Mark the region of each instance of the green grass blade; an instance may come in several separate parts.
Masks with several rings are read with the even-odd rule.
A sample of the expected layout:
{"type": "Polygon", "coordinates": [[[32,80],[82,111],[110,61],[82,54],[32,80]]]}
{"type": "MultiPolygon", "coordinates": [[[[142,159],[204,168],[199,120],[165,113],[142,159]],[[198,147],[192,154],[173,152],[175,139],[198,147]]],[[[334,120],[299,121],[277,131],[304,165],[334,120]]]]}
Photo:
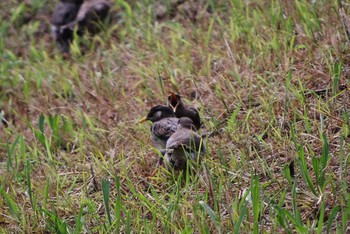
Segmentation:
{"type": "Polygon", "coordinates": [[[297,206],[298,202],[297,204],[296,186],[296,180],[294,180],[292,191],[293,205],[293,209],[295,221],[297,226],[301,226],[303,225],[300,213],[297,206]]]}
{"type": "Polygon", "coordinates": [[[317,193],[313,183],[311,177],[307,164],[305,157],[304,151],[303,147],[300,147],[299,152],[298,151],[299,155],[298,161],[297,159],[300,169],[300,171],[304,180],[307,184],[308,186],[311,190],[313,194],[317,195],[317,193]]]}
{"type": "Polygon", "coordinates": [[[21,137],[19,136],[17,136],[15,140],[11,145],[11,147],[7,142],[7,151],[8,157],[7,162],[6,166],[7,164],[7,171],[11,170],[9,169],[12,168],[13,168],[13,162],[12,164],[13,158],[14,156],[15,158],[15,151],[17,144],[18,144],[21,137]]]}
{"type": "Polygon", "coordinates": [[[211,220],[212,220],[216,227],[219,233],[220,233],[220,228],[221,230],[220,223],[220,219],[215,213],[204,201],[200,201],[199,203],[204,209],[209,216],[211,220]]]}
{"type": "Polygon", "coordinates": [[[247,209],[248,204],[249,203],[245,202],[244,201],[243,206],[240,207],[239,217],[237,221],[236,223],[235,221],[234,228],[234,234],[239,234],[240,232],[240,228],[243,221],[247,212],[248,208],[247,209]]]}
{"type": "Polygon", "coordinates": [[[328,164],[329,158],[330,160],[329,148],[329,144],[327,138],[325,134],[322,134],[323,148],[321,159],[322,173],[321,171],[320,185],[323,191],[326,185],[325,182],[326,172],[326,168],[328,164]]]}
{"type": "Polygon", "coordinates": [[[320,207],[319,219],[317,225],[317,229],[316,233],[319,234],[321,234],[323,230],[324,224],[325,207],[325,202],[323,201],[322,200],[320,207]]]}
{"type": "Polygon", "coordinates": [[[335,98],[339,90],[340,78],[341,77],[342,65],[341,63],[334,63],[333,70],[334,75],[333,76],[333,95],[335,98]]]}
{"type": "Polygon", "coordinates": [[[254,175],[251,184],[251,190],[250,188],[252,200],[253,212],[254,221],[253,230],[254,234],[260,233],[259,232],[259,223],[260,207],[261,205],[259,201],[259,194],[260,192],[259,181],[256,175],[254,175]]]}
{"type": "Polygon", "coordinates": [[[340,207],[339,206],[335,206],[331,211],[330,215],[329,215],[326,227],[326,233],[329,233],[330,229],[332,225],[332,223],[334,220],[336,216],[340,210],[340,207]]]}
{"type": "Polygon", "coordinates": [[[106,212],[108,220],[109,225],[110,227],[112,223],[111,218],[109,203],[110,191],[110,184],[109,180],[102,179],[102,186],[103,198],[106,212]]]}
{"type": "Polygon", "coordinates": [[[19,207],[18,207],[16,202],[9,196],[9,194],[4,191],[3,188],[1,188],[0,193],[2,195],[10,209],[11,214],[18,220],[20,220],[20,211],[19,207]]]}
{"type": "Polygon", "coordinates": [[[35,211],[36,209],[36,205],[34,204],[33,197],[32,188],[31,177],[31,173],[30,162],[27,158],[26,163],[26,168],[25,166],[26,172],[27,188],[27,190],[30,200],[31,205],[33,210],[35,211]]]}
{"type": "Polygon", "coordinates": [[[44,114],[41,114],[39,118],[38,126],[40,131],[44,134],[44,128],[45,118],[44,114]]]}

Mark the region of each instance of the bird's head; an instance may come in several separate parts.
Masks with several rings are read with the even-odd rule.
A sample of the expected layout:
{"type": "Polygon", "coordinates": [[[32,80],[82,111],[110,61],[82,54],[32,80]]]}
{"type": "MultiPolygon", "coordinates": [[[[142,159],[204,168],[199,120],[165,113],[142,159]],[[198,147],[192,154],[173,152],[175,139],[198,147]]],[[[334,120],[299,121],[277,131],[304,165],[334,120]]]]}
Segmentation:
{"type": "Polygon", "coordinates": [[[160,120],[164,118],[175,117],[175,115],[173,109],[167,106],[163,105],[159,105],[152,107],[146,116],[140,120],[140,123],[142,123],[148,120],[152,122],[155,122],[160,120]]]}
{"type": "Polygon", "coordinates": [[[173,93],[175,92],[171,92],[171,93],[168,97],[168,102],[170,107],[173,108],[174,112],[175,112],[178,107],[178,106],[182,104],[181,96],[178,94],[173,93]]]}

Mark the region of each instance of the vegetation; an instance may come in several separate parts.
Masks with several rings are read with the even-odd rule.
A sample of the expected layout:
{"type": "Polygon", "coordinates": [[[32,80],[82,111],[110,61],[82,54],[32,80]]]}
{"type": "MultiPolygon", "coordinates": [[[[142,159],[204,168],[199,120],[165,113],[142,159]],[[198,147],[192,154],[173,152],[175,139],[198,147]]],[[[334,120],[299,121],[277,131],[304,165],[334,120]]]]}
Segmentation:
{"type": "Polygon", "coordinates": [[[3,120],[0,129],[0,232],[105,233],[114,232],[159,233],[296,233],[349,233],[350,220],[349,166],[350,146],[350,94],[349,89],[350,67],[349,25],[339,13],[342,6],[346,15],[350,16],[350,5],[340,0],[247,1],[233,0],[187,0],[172,13],[159,21],[155,18],[156,5],[154,1],[133,1],[115,0],[115,10],[121,16],[119,21],[92,38],[86,35],[73,41],[70,58],[66,59],[60,55],[50,36],[49,21],[54,5],[53,1],[38,0],[28,1],[10,0],[0,2],[0,116],[3,120]],[[204,123],[203,133],[212,133],[206,139],[207,154],[194,173],[174,174],[161,167],[153,174],[159,153],[149,141],[149,124],[137,124],[153,105],[165,103],[170,91],[181,93],[188,105],[198,107],[204,123]],[[198,93],[198,99],[190,99],[198,93]]]}

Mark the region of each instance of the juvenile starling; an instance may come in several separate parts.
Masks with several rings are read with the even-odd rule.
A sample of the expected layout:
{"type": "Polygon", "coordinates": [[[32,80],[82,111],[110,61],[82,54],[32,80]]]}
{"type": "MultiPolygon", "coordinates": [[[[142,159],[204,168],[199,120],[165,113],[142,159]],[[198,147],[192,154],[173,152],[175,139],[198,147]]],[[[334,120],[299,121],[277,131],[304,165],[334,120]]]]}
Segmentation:
{"type": "MultiPolygon", "coordinates": [[[[173,109],[167,106],[162,105],[158,105],[151,108],[147,116],[141,119],[140,123],[144,122],[148,120],[153,123],[150,129],[151,131],[151,140],[154,145],[158,148],[163,156],[165,153],[165,149],[167,141],[172,134],[178,129],[179,119],[175,117],[173,109]]],[[[162,162],[164,160],[160,157],[158,161],[157,166],[159,166],[162,162]]]]}
{"type": "Polygon", "coordinates": [[[196,130],[199,130],[201,126],[201,120],[199,115],[198,110],[192,107],[186,107],[183,102],[180,95],[172,92],[168,97],[168,102],[170,107],[172,107],[175,113],[175,116],[179,118],[183,117],[187,117],[191,119],[193,122],[194,127],[195,125],[196,130]]]}
{"type": "Polygon", "coordinates": [[[196,161],[200,157],[199,159],[204,155],[206,150],[204,144],[203,140],[200,135],[195,132],[195,127],[192,120],[187,117],[181,117],[179,120],[178,128],[175,133],[171,135],[166,144],[166,152],[164,156],[165,164],[168,170],[172,169],[177,170],[182,170],[186,169],[186,165],[188,160],[192,160],[196,161]]]}

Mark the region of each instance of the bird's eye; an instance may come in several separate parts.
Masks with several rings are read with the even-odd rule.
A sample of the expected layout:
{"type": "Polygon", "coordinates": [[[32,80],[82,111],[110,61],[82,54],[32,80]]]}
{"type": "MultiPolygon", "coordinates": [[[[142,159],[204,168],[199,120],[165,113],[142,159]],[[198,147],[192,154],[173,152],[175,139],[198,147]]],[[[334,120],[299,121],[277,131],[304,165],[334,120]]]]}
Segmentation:
{"type": "Polygon", "coordinates": [[[156,111],[158,112],[155,112],[154,116],[157,118],[160,118],[162,114],[161,111],[156,111]]]}

